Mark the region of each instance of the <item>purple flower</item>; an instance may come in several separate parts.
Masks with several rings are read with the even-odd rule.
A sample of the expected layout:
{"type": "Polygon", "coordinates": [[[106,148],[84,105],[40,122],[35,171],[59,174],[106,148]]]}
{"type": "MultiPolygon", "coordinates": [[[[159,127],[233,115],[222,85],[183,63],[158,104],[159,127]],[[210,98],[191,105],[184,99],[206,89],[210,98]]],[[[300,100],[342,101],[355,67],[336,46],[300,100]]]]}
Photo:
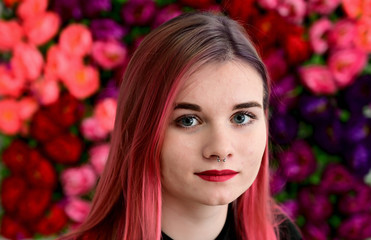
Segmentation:
{"type": "Polygon", "coordinates": [[[362,183],[355,183],[353,186],[353,190],[350,191],[346,194],[341,197],[339,201],[339,210],[340,212],[345,214],[350,215],[357,213],[368,212],[371,208],[371,188],[368,186],[362,183]]]}
{"type": "Polygon", "coordinates": [[[297,135],[298,127],[298,123],[295,118],[291,116],[288,114],[273,114],[274,117],[271,118],[269,123],[270,125],[270,131],[273,141],[277,143],[278,144],[288,144],[292,142],[296,136],[297,135]]]}
{"type": "Polygon", "coordinates": [[[128,30],[111,19],[96,19],[91,21],[91,25],[90,28],[94,37],[94,39],[104,40],[108,40],[115,39],[120,41],[123,36],[127,34],[128,30]]]}
{"type": "Polygon", "coordinates": [[[282,172],[286,176],[288,181],[302,181],[315,171],[316,167],[316,160],[311,148],[306,142],[301,140],[298,140],[292,144],[291,148],[279,154],[280,167],[282,172]]]}
{"type": "Polygon", "coordinates": [[[297,94],[295,90],[297,86],[297,84],[294,77],[290,75],[285,77],[278,81],[273,84],[272,85],[271,99],[270,103],[275,110],[280,113],[285,113],[296,104],[297,100],[298,92],[297,94]]]}
{"type": "Polygon", "coordinates": [[[343,165],[339,164],[332,163],[332,164],[327,165],[325,170],[324,171],[321,183],[321,186],[329,193],[334,193],[338,194],[347,192],[353,188],[355,183],[355,179],[353,177],[349,172],[343,165]]]}
{"type": "Polygon", "coordinates": [[[156,7],[154,1],[150,0],[130,0],[123,6],[121,14],[123,20],[125,24],[130,25],[145,25],[149,23],[153,18],[156,11],[156,7]]]}
{"type": "Polygon", "coordinates": [[[316,224],[310,223],[306,223],[304,227],[303,228],[303,233],[304,239],[309,240],[327,240],[329,236],[330,232],[330,227],[325,223],[316,224]]]}
{"type": "Polygon", "coordinates": [[[320,147],[322,148],[329,153],[333,154],[340,153],[343,149],[344,151],[343,140],[343,134],[344,128],[338,119],[334,119],[330,122],[326,122],[322,124],[318,123],[314,131],[314,138],[320,147]]]}
{"type": "Polygon", "coordinates": [[[358,78],[353,85],[352,85],[347,89],[345,98],[348,105],[351,111],[360,113],[361,112],[363,107],[369,104],[371,104],[371,75],[363,75],[358,78]]]}
{"type": "Polygon", "coordinates": [[[334,117],[335,113],[335,109],[327,97],[323,96],[311,96],[305,95],[300,98],[299,102],[300,110],[302,116],[307,122],[315,124],[319,122],[322,123],[325,121],[334,117]]]}
{"type": "Polygon", "coordinates": [[[82,18],[82,10],[80,4],[80,0],[55,0],[53,5],[52,9],[59,14],[64,21],[68,20],[72,18],[79,20],[82,18]]]}
{"type": "Polygon", "coordinates": [[[353,144],[357,143],[361,141],[367,141],[365,142],[371,141],[371,120],[366,118],[361,115],[356,116],[358,115],[355,114],[353,118],[347,122],[346,126],[345,137],[345,138],[349,144],[353,144]]]}
{"type": "Polygon", "coordinates": [[[368,173],[371,168],[371,144],[366,142],[361,142],[346,152],[346,156],[348,163],[357,175],[358,177],[362,178],[368,173]]]}
{"type": "Polygon", "coordinates": [[[116,99],[118,98],[119,90],[116,81],[112,79],[113,80],[108,81],[108,82],[105,88],[103,88],[101,92],[99,94],[97,98],[98,98],[97,102],[98,101],[108,98],[112,98],[116,99]]]}
{"type": "Polygon", "coordinates": [[[301,189],[298,195],[298,198],[301,211],[305,216],[308,220],[314,223],[321,223],[329,218],[333,212],[333,208],[328,196],[323,190],[316,186],[312,186],[305,188],[301,189]]]}
{"type": "Polygon", "coordinates": [[[342,222],[338,229],[338,233],[341,238],[349,240],[354,240],[365,239],[369,237],[371,237],[371,216],[368,212],[368,214],[362,214],[354,215],[348,219],[342,222]]]}
{"type": "Polygon", "coordinates": [[[90,0],[88,1],[82,1],[83,10],[84,14],[85,15],[89,17],[93,17],[97,16],[100,12],[105,11],[110,11],[111,9],[111,0],[90,0]]]}
{"type": "Polygon", "coordinates": [[[178,5],[174,4],[171,4],[160,10],[156,15],[156,17],[152,26],[152,28],[157,28],[157,27],[173,18],[174,18],[180,15],[182,12],[178,5]]]}
{"type": "Polygon", "coordinates": [[[286,214],[292,219],[296,219],[298,217],[299,213],[299,205],[297,201],[298,200],[290,199],[286,201],[282,203],[281,202],[281,207],[286,214]]]}

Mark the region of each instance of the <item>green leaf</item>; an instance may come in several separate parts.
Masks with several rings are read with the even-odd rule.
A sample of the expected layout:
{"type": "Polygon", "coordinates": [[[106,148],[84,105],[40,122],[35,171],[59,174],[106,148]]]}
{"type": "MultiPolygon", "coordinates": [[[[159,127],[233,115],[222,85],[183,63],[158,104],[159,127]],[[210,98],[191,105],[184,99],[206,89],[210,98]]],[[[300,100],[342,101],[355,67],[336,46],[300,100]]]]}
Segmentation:
{"type": "Polygon", "coordinates": [[[329,220],[330,227],[331,225],[334,229],[338,229],[338,228],[340,225],[342,221],[340,217],[335,215],[333,215],[329,218],[328,222],[329,220]]]}
{"type": "Polygon", "coordinates": [[[298,138],[303,139],[307,138],[313,135],[313,126],[310,125],[303,122],[300,122],[298,132],[298,138]]]}

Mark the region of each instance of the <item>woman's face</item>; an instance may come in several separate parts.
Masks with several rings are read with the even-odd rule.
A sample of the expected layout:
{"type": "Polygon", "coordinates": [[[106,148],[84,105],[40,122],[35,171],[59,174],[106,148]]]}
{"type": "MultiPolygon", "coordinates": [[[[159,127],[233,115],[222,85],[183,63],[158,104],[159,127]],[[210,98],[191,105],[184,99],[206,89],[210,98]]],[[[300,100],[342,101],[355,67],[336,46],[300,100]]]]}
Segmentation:
{"type": "Polygon", "coordinates": [[[169,123],[165,131],[165,135],[161,156],[162,189],[164,202],[175,201],[181,204],[195,203],[212,206],[228,204],[237,198],[251,186],[258,173],[266,144],[266,121],[263,106],[263,85],[261,77],[254,68],[241,61],[227,61],[222,63],[211,63],[202,67],[190,76],[185,82],[176,98],[173,110],[171,114],[169,123]],[[216,161],[219,156],[220,161],[216,161]]]}

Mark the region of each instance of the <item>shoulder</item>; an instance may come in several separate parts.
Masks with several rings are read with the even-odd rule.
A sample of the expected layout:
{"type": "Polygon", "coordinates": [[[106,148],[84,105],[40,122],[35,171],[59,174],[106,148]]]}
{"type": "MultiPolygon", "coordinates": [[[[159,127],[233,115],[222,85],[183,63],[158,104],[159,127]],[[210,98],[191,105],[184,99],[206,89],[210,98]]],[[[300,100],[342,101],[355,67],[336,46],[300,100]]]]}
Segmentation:
{"type": "Polygon", "coordinates": [[[279,239],[282,240],[302,240],[302,237],[298,229],[298,228],[289,218],[285,217],[279,226],[279,239]]]}

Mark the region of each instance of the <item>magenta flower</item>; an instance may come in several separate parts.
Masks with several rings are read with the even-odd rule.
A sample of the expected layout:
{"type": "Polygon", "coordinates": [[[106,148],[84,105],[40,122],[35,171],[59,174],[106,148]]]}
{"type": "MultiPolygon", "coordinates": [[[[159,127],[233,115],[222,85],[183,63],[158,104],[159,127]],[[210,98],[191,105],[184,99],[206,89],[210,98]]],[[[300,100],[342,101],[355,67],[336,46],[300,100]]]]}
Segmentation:
{"type": "Polygon", "coordinates": [[[370,224],[371,220],[371,216],[368,212],[368,214],[364,214],[354,215],[348,219],[342,222],[338,229],[338,233],[341,238],[349,240],[354,240],[365,239],[371,237],[371,226],[370,224]]]}
{"type": "Polygon", "coordinates": [[[293,199],[290,199],[280,204],[284,212],[292,219],[296,219],[298,217],[299,213],[299,205],[298,201],[293,199]]]}
{"type": "Polygon", "coordinates": [[[332,13],[339,5],[341,1],[342,0],[309,0],[308,3],[308,10],[309,14],[313,13],[317,13],[325,15],[332,13]]]}
{"type": "MultiPolygon", "coordinates": [[[[280,50],[273,51],[264,58],[264,63],[265,63],[268,70],[270,76],[273,82],[277,83],[280,79],[286,75],[288,68],[287,63],[285,60],[284,52],[280,49],[280,50]]],[[[275,87],[275,85],[272,86],[275,87]]]]}
{"type": "Polygon", "coordinates": [[[83,17],[82,8],[81,10],[80,0],[54,0],[56,1],[52,1],[53,5],[52,9],[59,14],[64,21],[66,21],[72,18],[78,20],[82,18],[83,17]]]}
{"type": "Polygon", "coordinates": [[[310,28],[309,31],[309,35],[310,41],[312,48],[315,53],[322,54],[327,51],[328,47],[327,36],[328,32],[332,29],[332,25],[331,21],[326,18],[322,18],[314,23],[310,28]]]}
{"type": "Polygon", "coordinates": [[[96,19],[92,20],[90,27],[90,29],[94,38],[94,39],[103,40],[109,40],[113,39],[117,40],[121,40],[121,38],[127,34],[128,30],[128,29],[122,26],[113,20],[108,18],[106,19],[96,19]]]}
{"type": "Polygon", "coordinates": [[[371,188],[363,183],[357,182],[353,182],[353,188],[340,198],[338,206],[339,211],[347,215],[352,215],[356,213],[368,212],[371,208],[371,188]]]}
{"type": "Polygon", "coordinates": [[[355,180],[351,174],[349,172],[343,165],[339,164],[330,164],[328,165],[327,165],[325,170],[323,174],[321,185],[327,192],[332,193],[338,194],[345,193],[349,191],[353,188],[355,184],[355,180]]]}
{"type": "Polygon", "coordinates": [[[302,231],[303,231],[304,239],[309,240],[327,240],[330,234],[330,227],[325,223],[319,223],[315,224],[308,222],[310,223],[306,223],[302,231]]]}
{"type": "Polygon", "coordinates": [[[298,199],[301,211],[305,216],[308,220],[314,223],[321,223],[330,217],[333,212],[333,208],[332,204],[329,199],[329,197],[323,190],[316,186],[312,186],[310,187],[302,188],[299,192],[298,199]]]}
{"type": "Polygon", "coordinates": [[[155,28],[166,22],[175,17],[179,16],[182,12],[178,5],[174,4],[171,4],[160,10],[158,12],[156,15],[154,22],[152,25],[153,28],[155,28]]]}
{"type": "Polygon", "coordinates": [[[87,1],[83,1],[79,2],[82,3],[82,7],[84,14],[85,15],[89,17],[94,17],[98,15],[99,15],[100,12],[105,11],[110,11],[111,9],[111,0],[91,0],[87,1]]]}
{"type": "Polygon", "coordinates": [[[274,195],[278,194],[279,193],[283,190],[285,186],[287,181],[286,182],[286,178],[281,172],[283,171],[277,170],[273,171],[272,169],[270,176],[271,176],[270,181],[270,186],[271,194],[274,195]]]}
{"type": "Polygon", "coordinates": [[[123,7],[121,13],[122,18],[125,24],[128,25],[145,25],[149,23],[153,18],[156,11],[156,7],[154,1],[150,0],[129,0],[123,7]]]}
{"type": "Polygon", "coordinates": [[[350,19],[340,19],[339,21],[334,24],[328,35],[328,40],[330,47],[336,49],[340,49],[352,47],[354,46],[354,41],[356,32],[356,28],[355,21],[350,19]]]}

